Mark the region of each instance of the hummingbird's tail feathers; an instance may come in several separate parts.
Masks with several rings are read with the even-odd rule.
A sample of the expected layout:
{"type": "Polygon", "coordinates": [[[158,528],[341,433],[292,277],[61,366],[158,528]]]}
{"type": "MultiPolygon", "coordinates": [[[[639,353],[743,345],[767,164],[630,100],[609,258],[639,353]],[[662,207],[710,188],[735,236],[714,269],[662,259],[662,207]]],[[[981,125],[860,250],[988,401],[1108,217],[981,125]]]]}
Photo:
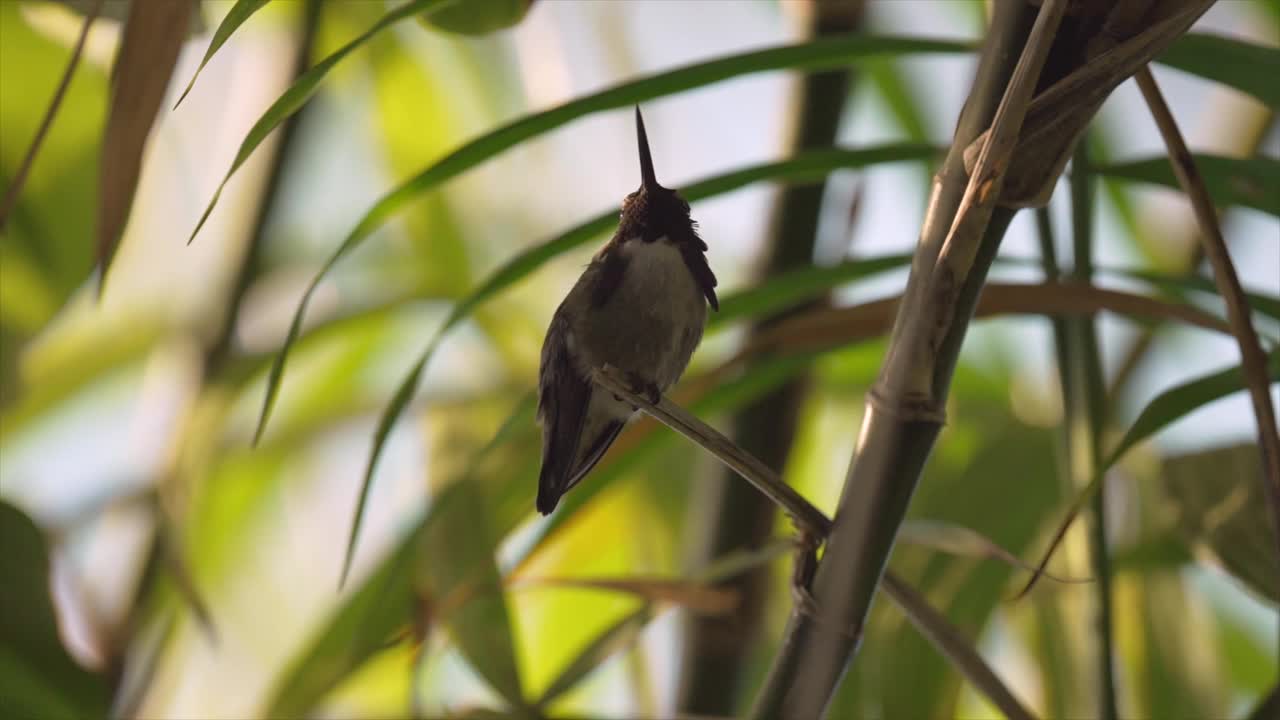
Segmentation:
{"type": "Polygon", "coordinates": [[[539,383],[539,409],[543,422],[543,443],[542,462],[536,506],[540,513],[548,514],[553,510],[560,496],[565,492],[579,453],[579,443],[586,427],[592,395],[590,382],[578,374],[568,348],[569,330],[565,319],[559,311],[554,318],[544,344],[539,383]]]}
{"type": "Polygon", "coordinates": [[[565,492],[574,487],[592,470],[615,440],[625,425],[625,420],[613,420],[604,424],[594,438],[591,438],[586,451],[571,476],[565,488],[565,492]]]}
{"type": "Polygon", "coordinates": [[[536,504],[537,511],[543,515],[548,515],[554,510],[563,491],[559,489],[560,484],[554,476],[554,471],[548,463],[544,462],[540,475],[536,504]]]}
{"type": "MultiPolygon", "coordinates": [[[[585,437],[587,449],[575,467],[568,473],[556,473],[559,468],[545,459],[540,477],[536,506],[539,512],[544,515],[550,514],[558,504],[559,498],[573,488],[592,470],[615,440],[625,425],[625,420],[612,420],[600,426],[593,437],[585,437]]],[[[587,428],[587,433],[597,428],[587,428]]]]}

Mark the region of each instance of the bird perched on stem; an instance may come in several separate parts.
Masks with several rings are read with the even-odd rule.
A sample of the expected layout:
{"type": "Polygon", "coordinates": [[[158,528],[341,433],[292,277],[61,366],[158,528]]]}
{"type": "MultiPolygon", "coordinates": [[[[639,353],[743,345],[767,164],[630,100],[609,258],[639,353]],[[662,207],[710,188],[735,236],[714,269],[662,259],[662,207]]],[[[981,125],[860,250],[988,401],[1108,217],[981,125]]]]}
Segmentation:
{"type": "Polygon", "coordinates": [[[687,202],[657,182],[641,113],[637,106],[635,114],[642,182],[640,188],[624,198],[618,231],[592,261],[555,312],[543,344],[540,367],[538,419],[543,429],[543,452],[536,507],[544,515],[554,510],[561,496],[582,480],[608,449],[636,408],[592,383],[591,370],[608,366],[624,372],[634,389],[655,401],[680,378],[701,338],[706,318],[706,304],[717,310],[716,279],[704,256],[708,246],[700,239],[687,202]]]}

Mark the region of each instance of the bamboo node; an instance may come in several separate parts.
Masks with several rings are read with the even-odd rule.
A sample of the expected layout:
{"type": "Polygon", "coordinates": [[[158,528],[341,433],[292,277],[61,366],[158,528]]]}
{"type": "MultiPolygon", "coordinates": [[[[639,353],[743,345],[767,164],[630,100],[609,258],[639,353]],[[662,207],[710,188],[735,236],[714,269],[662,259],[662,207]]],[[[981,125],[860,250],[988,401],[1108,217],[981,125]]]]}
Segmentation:
{"type": "Polygon", "coordinates": [[[867,404],[874,411],[904,422],[928,422],[944,425],[946,421],[946,414],[944,409],[936,403],[932,397],[924,393],[916,392],[908,392],[899,397],[888,398],[877,388],[873,388],[867,395],[867,404]]]}

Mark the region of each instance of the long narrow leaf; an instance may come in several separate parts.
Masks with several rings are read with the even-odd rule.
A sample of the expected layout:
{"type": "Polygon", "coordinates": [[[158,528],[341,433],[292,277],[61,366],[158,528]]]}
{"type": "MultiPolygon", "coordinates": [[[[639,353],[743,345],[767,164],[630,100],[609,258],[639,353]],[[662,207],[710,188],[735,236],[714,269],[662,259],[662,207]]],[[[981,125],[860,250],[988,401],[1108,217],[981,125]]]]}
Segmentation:
{"type": "MultiPolygon", "coordinates": [[[[293,83],[264,113],[246,135],[231,165],[191,234],[188,243],[194,239],[209,217],[231,177],[246,161],[271,132],[293,114],[298,111],[318,88],[320,83],[335,65],[376,34],[397,22],[416,15],[431,12],[455,0],[414,0],[386,14],[366,31],[302,74],[293,83]]],[[[170,0],[159,0],[166,4],[170,0]]]]}
{"type": "MultiPolygon", "coordinates": [[[[1097,267],[1095,272],[1139,280],[1152,286],[1180,297],[1192,291],[1217,295],[1217,287],[1211,279],[1198,275],[1183,276],[1179,275],[1169,275],[1145,270],[1097,267]]],[[[1280,297],[1256,292],[1245,292],[1251,310],[1280,322],[1280,297]]]]}
{"type": "MultiPolygon", "coordinates": [[[[1132,447],[1164,428],[1201,407],[1244,388],[1245,382],[1241,369],[1236,366],[1183,383],[1155,397],[1141,412],[1109,455],[1103,467],[1110,468],[1132,447]]],[[[1272,382],[1280,381],[1280,351],[1271,353],[1268,369],[1272,382]]]]}
{"type": "Polygon", "coordinates": [[[565,693],[574,688],[614,654],[632,645],[656,615],[654,605],[645,602],[639,609],[623,617],[597,636],[570,662],[550,684],[535,704],[536,708],[545,708],[565,693]]]}
{"type": "Polygon", "coordinates": [[[832,266],[803,268],[774,276],[758,286],[727,296],[720,301],[720,311],[709,318],[707,331],[711,332],[741,318],[763,316],[775,311],[821,295],[835,287],[875,274],[908,266],[911,260],[910,254],[890,255],[852,260],[832,266]]]}
{"type": "MultiPolygon", "coordinates": [[[[899,296],[848,308],[820,309],[783,321],[704,377],[682,384],[676,400],[697,414],[702,415],[727,409],[769,390],[809,365],[821,354],[884,335],[890,330],[899,296]],[[746,360],[762,355],[775,355],[768,362],[760,363],[743,375],[734,377],[746,360]],[[728,377],[734,380],[716,385],[728,377]]],[[[1223,333],[1229,332],[1223,322],[1195,309],[1161,302],[1147,297],[1083,286],[1049,283],[1038,285],[988,284],[974,314],[978,318],[1017,314],[1087,314],[1107,309],[1128,314],[1187,322],[1223,333]]],[[[653,435],[638,428],[621,436],[616,447],[575,491],[564,498],[562,508],[543,525],[521,561],[528,558],[564,525],[574,512],[626,470],[642,462],[672,437],[669,433],[653,435]]]]}
{"type": "Polygon", "coordinates": [[[250,17],[269,2],[269,0],[237,0],[236,4],[230,9],[214,33],[209,46],[199,65],[174,107],[176,109],[191,90],[201,71],[214,55],[230,37],[234,31],[250,17]]]}
{"type": "Polygon", "coordinates": [[[939,652],[943,653],[956,669],[960,672],[1004,713],[1006,717],[1015,720],[1031,720],[1032,716],[982,658],[975,648],[973,641],[963,636],[947,618],[930,606],[925,598],[891,573],[887,573],[881,582],[881,588],[890,595],[919,632],[928,638],[939,652]]]}
{"type": "MultiPolygon", "coordinates": [[[[1118,462],[1127,451],[1172,423],[1217,400],[1245,389],[1246,383],[1240,366],[1233,366],[1178,385],[1158,395],[1147,404],[1084,488],[1077,494],[1037,565],[1037,570],[1018,594],[1020,598],[1033,588],[1082,507],[1099,490],[1108,470],[1118,462]]],[[[1280,380],[1280,349],[1270,354],[1268,366],[1269,377],[1273,383],[1280,380]]]]}
{"type": "MultiPolygon", "coordinates": [[[[562,695],[575,687],[615,653],[632,645],[643,630],[659,614],[660,606],[653,602],[647,602],[639,608],[608,627],[578,653],[550,684],[535,704],[537,709],[544,709],[562,695]]],[[[757,568],[773,560],[792,548],[791,541],[772,542],[756,550],[738,550],[723,556],[695,575],[691,582],[711,585],[746,571],[757,568]]]]}
{"type": "MultiPolygon", "coordinates": [[[[448,508],[450,491],[447,487],[439,499],[430,506],[419,524],[325,623],[320,625],[321,634],[295,656],[277,683],[268,705],[267,717],[303,717],[330,690],[387,644],[387,640],[410,619],[414,584],[422,552],[433,549],[423,544],[431,527],[448,508]]],[[[532,395],[520,400],[490,441],[471,458],[466,467],[474,470],[499,447],[510,441],[514,433],[531,422],[533,411],[532,395]]],[[[467,475],[454,482],[461,483],[475,480],[467,475]]]]}
{"type": "Polygon", "coordinates": [[[1157,60],[1161,64],[1236,88],[1257,98],[1274,110],[1280,111],[1280,84],[1275,81],[1280,75],[1280,48],[1255,44],[1219,35],[1188,33],[1173,44],[1157,60]]]}
{"type": "MultiPolygon", "coordinates": [[[[1192,307],[1172,304],[1141,295],[1070,283],[1015,284],[1011,283],[988,283],[973,312],[976,318],[1010,314],[1038,314],[1060,316],[1086,315],[1102,311],[1111,311],[1125,316],[1175,321],[1222,333],[1230,333],[1225,321],[1192,307]]],[[[740,353],[740,358],[762,352],[823,348],[843,345],[883,334],[890,325],[901,300],[901,295],[849,307],[817,309],[785,320],[756,335],[740,353]]]]}
{"type": "MultiPolygon", "coordinates": [[[[986,536],[971,528],[952,523],[927,520],[908,520],[901,526],[898,536],[898,542],[937,550],[951,555],[1000,561],[1012,568],[1033,572],[1036,568],[986,536]]],[[[1061,583],[1087,583],[1092,581],[1088,578],[1068,578],[1046,574],[1047,577],[1061,583]]]]}
{"type": "Polygon", "coordinates": [[[513,637],[500,574],[494,557],[499,540],[478,486],[464,480],[451,485],[438,500],[424,529],[422,558],[419,587],[450,610],[442,616],[453,640],[470,664],[511,707],[522,707],[524,703],[521,678],[515,658],[513,637]]]}
{"type": "Polygon", "coordinates": [[[622,107],[660,96],[673,94],[738,76],[773,70],[816,70],[865,58],[891,54],[962,52],[970,46],[955,42],[887,37],[852,36],[817,40],[803,44],[766,49],[695,64],[621,84],[614,87],[517,120],[469,142],[403,183],[376,203],[362,218],[323,265],[306,289],[292,320],[289,331],[270,375],[257,435],[261,432],[270,413],[288,352],[297,338],[311,296],[330,269],[412,199],[512,146],[591,113],[622,107]]]}
{"type": "MultiPolygon", "coordinates": [[[[1247,158],[1233,158],[1196,153],[1193,160],[1201,173],[1214,203],[1219,206],[1239,205],[1256,209],[1280,217],[1280,160],[1262,156],[1247,158]]],[[[1182,190],[1166,155],[1107,165],[1095,168],[1098,173],[1111,178],[1133,180],[1161,185],[1178,190],[1182,190]]]]}
{"type": "Polygon", "coordinates": [[[102,9],[103,0],[94,0],[85,13],[81,28],[67,65],[33,139],[17,170],[8,182],[8,187],[0,200],[0,232],[5,229],[6,222],[15,204],[33,163],[56,116],[78,65],[90,30],[102,9]]]}
{"type": "MultiPolygon", "coordinates": [[[[552,257],[587,241],[610,227],[616,220],[616,212],[609,212],[596,217],[557,237],[522,253],[497,271],[478,288],[458,303],[398,387],[390,403],[379,419],[362,483],[343,571],[344,581],[350,565],[376,467],[390,431],[413,397],[422,374],[445,334],[468,316],[479,304],[528,275],[552,257]]],[[[689,186],[683,193],[688,200],[693,201],[730,191],[760,180],[780,180],[795,181],[823,176],[835,169],[861,166],[881,162],[921,159],[934,151],[927,146],[898,145],[864,150],[829,150],[803,154],[787,161],[752,167],[708,179],[689,186]]],[[[295,315],[289,338],[274,363],[268,378],[267,394],[256,437],[260,437],[277,393],[288,348],[301,323],[301,313],[295,315]]]]}

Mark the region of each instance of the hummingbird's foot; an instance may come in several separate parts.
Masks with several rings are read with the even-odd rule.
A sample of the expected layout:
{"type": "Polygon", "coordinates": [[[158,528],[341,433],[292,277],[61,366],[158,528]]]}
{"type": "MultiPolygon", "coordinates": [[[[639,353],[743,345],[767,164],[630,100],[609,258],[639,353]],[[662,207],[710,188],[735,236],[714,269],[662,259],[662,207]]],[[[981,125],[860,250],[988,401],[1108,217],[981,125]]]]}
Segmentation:
{"type": "Polygon", "coordinates": [[[647,380],[637,372],[628,372],[627,377],[628,382],[635,394],[643,396],[653,405],[657,405],[661,402],[662,396],[662,392],[656,384],[647,380]]]}
{"type": "Polygon", "coordinates": [[[797,597],[808,596],[810,586],[817,568],[816,552],[821,540],[811,532],[802,529],[797,539],[797,546],[792,579],[792,588],[797,597]]]}

